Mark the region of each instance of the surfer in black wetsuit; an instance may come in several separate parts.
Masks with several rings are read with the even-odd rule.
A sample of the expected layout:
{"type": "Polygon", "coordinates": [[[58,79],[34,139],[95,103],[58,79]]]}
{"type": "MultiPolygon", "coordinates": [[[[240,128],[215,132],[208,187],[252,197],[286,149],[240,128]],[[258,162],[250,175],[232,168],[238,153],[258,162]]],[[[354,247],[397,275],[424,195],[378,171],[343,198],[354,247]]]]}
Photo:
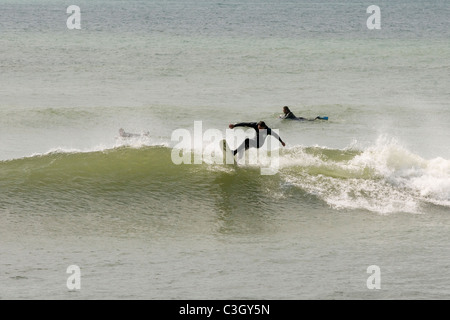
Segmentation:
{"type": "Polygon", "coordinates": [[[119,131],[119,135],[123,138],[139,137],[144,136],[148,136],[149,134],[149,132],[146,132],[141,135],[141,134],[130,133],[126,132],[125,131],[123,128],[120,128],[119,131]]]}
{"type": "Polygon", "coordinates": [[[125,132],[126,131],[122,128],[120,129],[119,130],[119,135],[124,138],[127,138],[139,136],[140,135],[136,134],[125,132]]]}
{"type": "Polygon", "coordinates": [[[303,120],[307,120],[305,118],[301,117],[296,117],[290,110],[288,106],[284,106],[283,109],[283,111],[284,115],[280,115],[280,118],[283,119],[303,120]]]}
{"type": "Polygon", "coordinates": [[[288,106],[284,106],[283,108],[283,112],[284,114],[279,116],[282,119],[288,119],[304,121],[323,120],[327,120],[328,118],[318,116],[314,119],[308,119],[301,117],[296,117],[290,110],[288,106]]]}
{"type": "Polygon", "coordinates": [[[259,123],[254,122],[248,123],[242,122],[244,123],[230,124],[229,126],[230,130],[236,127],[248,127],[253,128],[256,132],[256,137],[252,139],[247,138],[236,150],[232,151],[234,155],[243,150],[249,149],[250,147],[259,148],[263,145],[268,135],[272,135],[274,137],[279,140],[282,145],[285,146],[285,142],[281,139],[277,133],[272,131],[272,129],[267,126],[264,121],[257,122],[259,123]]]}

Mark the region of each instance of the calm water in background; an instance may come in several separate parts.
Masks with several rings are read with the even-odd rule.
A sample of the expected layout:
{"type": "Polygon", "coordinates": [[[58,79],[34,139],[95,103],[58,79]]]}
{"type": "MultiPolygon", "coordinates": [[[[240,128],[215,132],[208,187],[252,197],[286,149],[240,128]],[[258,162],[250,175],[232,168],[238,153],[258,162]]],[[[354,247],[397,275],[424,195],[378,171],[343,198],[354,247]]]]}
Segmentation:
{"type": "Polygon", "coordinates": [[[367,2],[249,1],[79,1],[82,30],[67,30],[67,3],[63,1],[0,1],[0,299],[162,299],[413,299],[449,299],[450,147],[450,89],[449,3],[444,1],[380,1],[382,30],[367,30],[367,2]],[[194,121],[202,121],[203,129],[214,128],[224,132],[230,122],[265,120],[288,144],[280,150],[280,169],[275,176],[262,176],[258,166],[174,165],[171,160],[172,132],[180,127],[193,131],[194,121]],[[285,104],[299,117],[329,116],[329,121],[283,122],[277,118],[285,104]],[[66,288],[67,266],[74,264],[81,268],[81,290],[72,292],[66,288]],[[369,265],[380,266],[381,290],[369,290],[366,285],[369,265]],[[120,127],[136,134],[149,131],[149,135],[128,139],[117,138],[120,127]]]}

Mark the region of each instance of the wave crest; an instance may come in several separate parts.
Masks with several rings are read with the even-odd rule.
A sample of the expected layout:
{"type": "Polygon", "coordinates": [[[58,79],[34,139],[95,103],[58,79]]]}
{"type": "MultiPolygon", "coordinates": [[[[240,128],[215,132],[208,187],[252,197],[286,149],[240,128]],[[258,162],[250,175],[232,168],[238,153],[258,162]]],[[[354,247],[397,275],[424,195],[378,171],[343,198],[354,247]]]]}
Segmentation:
{"type": "MultiPolygon", "coordinates": [[[[279,173],[272,176],[262,176],[257,165],[230,166],[204,163],[175,165],[171,160],[172,149],[166,146],[148,146],[139,139],[135,145],[126,143],[114,148],[83,152],[69,149],[55,149],[45,154],[0,162],[0,185],[2,197],[47,193],[57,196],[63,193],[80,193],[88,197],[110,192],[123,196],[139,193],[143,190],[168,198],[187,193],[199,198],[214,191],[213,185],[231,185],[225,189],[231,199],[239,188],[249,190],[248,186],[263,184],[271,188],[264,196],[287,195],[287,190],[315,196],[315,200],[337,209],[362,209],[383,214],[398,212],[422,213],[424,203],[450,207],[450,161],[443,158],[425,159],[411,152],[396,142],[379,139],[374,145],[362,150],[296,146],[279,150],[279,173]]],[[[214,195],[223,198],[223,193],[214,195]]]]}

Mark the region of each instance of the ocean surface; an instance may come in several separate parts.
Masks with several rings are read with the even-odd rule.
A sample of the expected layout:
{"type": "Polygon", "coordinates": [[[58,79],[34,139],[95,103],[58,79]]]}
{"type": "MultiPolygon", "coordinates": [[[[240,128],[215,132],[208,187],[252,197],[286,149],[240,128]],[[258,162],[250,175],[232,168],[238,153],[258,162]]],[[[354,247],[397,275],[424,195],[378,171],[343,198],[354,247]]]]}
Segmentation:
{"type": "MultiPolygon", "coordinates": [[[[0,299],[450,299],[450,1],[300,1],[238,0],[230,1],[96,0],[62,1],[0,0],[0,299]],[[218,141],[208,140],[208,129],[226,135],[229,123],[262,121],[278,131],[286,146],[270,140],[273,150],[266,158],[250,153],[236,166],[217,163],[203,156],[206,149],[222,154],[218,141]],[[191,133],[193,150],[188,158],[200,155],[202,162],[174,164],[173,157],[180,154],[176,130],[191,133]],[[278,119],[285,105],[298,117],[328,116],[328,120],[294,121],[278,119]],[[379,5],[381,29],[368,29],[368,6],[379,5]],[[81,29],[68,29],[69,5],[80,6],[81,29]],[[70,287],[72,265],[79,266],[78,287],[70,287]],[[268,160],[276,159],[275,174],[261,174],[268,160]],[[136,136],[120,137],[119,128],[136,136]],[[378,267],[379,272],[372,275],[370,266],[378,267]]],[[[232,147],[242,140],[228,141],[232,147]]]]}

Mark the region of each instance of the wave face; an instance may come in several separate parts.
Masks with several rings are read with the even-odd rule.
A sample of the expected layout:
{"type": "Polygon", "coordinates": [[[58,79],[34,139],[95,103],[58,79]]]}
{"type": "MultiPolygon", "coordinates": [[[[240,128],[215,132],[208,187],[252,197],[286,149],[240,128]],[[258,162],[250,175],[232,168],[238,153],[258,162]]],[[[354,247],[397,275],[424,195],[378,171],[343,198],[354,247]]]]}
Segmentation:
{"type": "Polygon", "coordinates": [[[280,150],[278,172],[273,175],[261,175],[261,165],[243,161],[237,166],[209,163],[175,165],[171,159],[172,149],[166,146],[145,146],[135,147],[125,146],[97,151],[82,152],[78,151],[55,151],[40,155],[0,162],[0,205],[6,209],[71,211],[88,210],[106,210],[114,205],[126,210],[151,210],[155,212],[177,212],[193,206],[203,207],[208,210],[226,210],[232,207],[257,207],[273,210],[275,203],[295,209],[299,204],[310,206],[325,205],[337,210],[350,209],[361,209],[382,214],[401,212],[421,213],[426,205],[450,207],[450,161],[439,157],[427,160],[407,150],[395,142],[379,139],[376,144],[363,150],[297,146],[280,150]]]}

